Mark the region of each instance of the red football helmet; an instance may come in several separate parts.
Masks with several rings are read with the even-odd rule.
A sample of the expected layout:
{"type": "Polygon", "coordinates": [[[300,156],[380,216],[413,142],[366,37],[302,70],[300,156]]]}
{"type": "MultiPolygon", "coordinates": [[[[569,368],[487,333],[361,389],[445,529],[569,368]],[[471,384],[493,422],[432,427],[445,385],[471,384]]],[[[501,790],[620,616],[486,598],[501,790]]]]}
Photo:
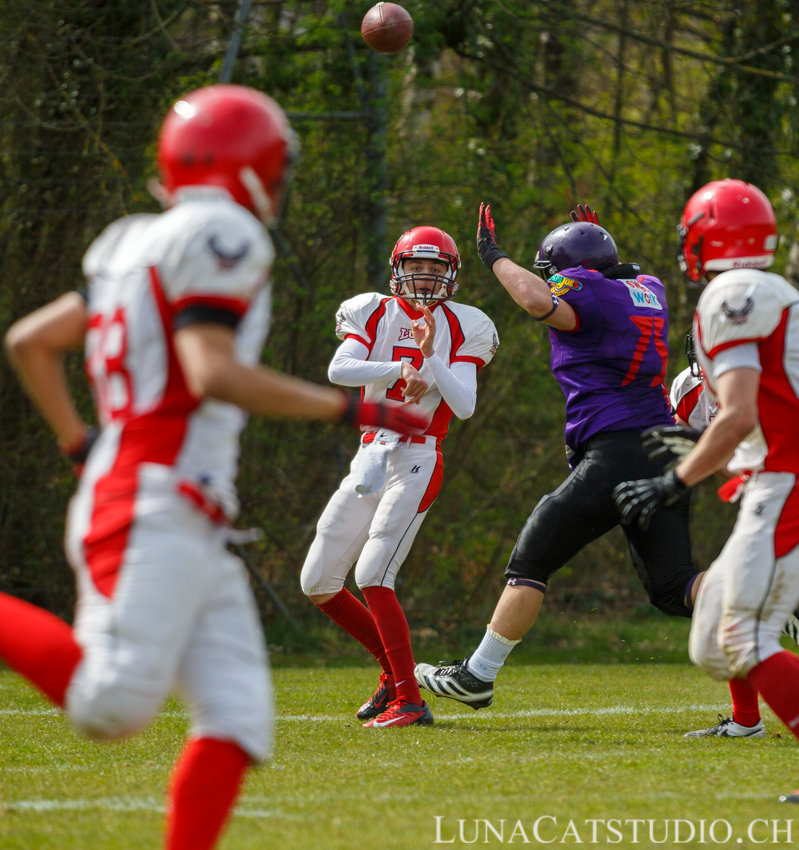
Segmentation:
{"type": "Polygon", "coordinates": [[[425,304],[430,301],[443,301],[451,299],[457,291],[458,287],[457,277],[461,264],[460,256],[455,242],[446,232],[438,228],[429,226],[422,226],[411,229],[401,236],[394,247],[390,261],[391,271],[390,287],[393,294],[400,297],[420,301],[425,304]],[[443,275],[434,274],[404,273],[403,262],[412,258],[438,260],[447,263],[448,268],[443,275]],[[435,294],[427,291],[431,286],[435,294]]]}
{"type": "Polygon", "coordinates": [[[706,271],[722,271],[737,268],[751,268],[766,269],[771,265],[777,244],[777,227],[775,213],[766,195],[755,186],[740,180],[728,178],[706,184],[691,197],[685,207],[679,227],[681,250],[678,260],[682,269],[692,281],[699,281],[706,271]]]}
{"type": "Polygon", "coordinates": [[[297,152],[296,140],[283,111],[269,96],[250,88],[236,85],[219,84],[195,90],[173,105],[162,126],[158,146],[157,160],[166,194],[170,199],[180,187],[202,185],[218,186],[227,190],[235,201],[258,215],[264,223],[274,222],[280,212],[290,165],[297,152]]]}

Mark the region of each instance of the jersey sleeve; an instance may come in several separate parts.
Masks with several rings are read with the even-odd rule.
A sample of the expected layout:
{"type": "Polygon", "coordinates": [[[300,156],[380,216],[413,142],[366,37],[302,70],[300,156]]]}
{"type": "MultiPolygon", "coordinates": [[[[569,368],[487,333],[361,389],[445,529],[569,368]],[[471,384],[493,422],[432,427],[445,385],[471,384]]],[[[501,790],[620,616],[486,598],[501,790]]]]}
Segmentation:
{"type": "Polygon", "coordinates": [[[602,319],[601,306],[593,290],[592,282],[556,273],[550,277],[548,281],[552,295],[569,304],[575,312],[577,319],[577,325],[572,331],[565,331],[552,328],[556,333],[567,336],[592,331],[601,325],[602,319]]]}
{"type": "Polygon", "coordinates": [[[698,403],[703,391],[703,385],[700,378],[692,374],[690,368],[686,368],[673,381],[670,393],[670,402],[674,414],[687,424],[698,403]]]}
{"type": "Polygon", "coordinates": [[[365,293],[347,300],[341,304],[336,314],[335,334],[341,340],[354,339],[366,346],[370,355],[375,344],[378,325],[385,313],[387,297],[378,293],[365,293]]]}
{"type": "Polygon", "coordinates": [[[444,312],[449,322],[452,339],[452,347],[450,357],[450,364],[465,362],[474,364],[478,371],[492,360],[499,346],[499,339],[495,325],[485,314],[475,308],[462,309],[456,313],[444,304],[444,312]]]}
{"type": "Polygon", "coordinates": [[[780,321],[783,310],[790,304],[799,301],[799,293],[781,277],[753,270],[737,270],[719,275],[704,290],[699,300],[695,321],[696,338],[703,352],[709,360],[713,360],[720,352],[733,347],[764,340],[773,333],[780,321]]]}
{"type": "Polygon", "coordinates": [[[173,311],[175,329],[200,322],[216,323],[235,328],[248,309],[252,299],[265,284],[274,258],[274,249],[265,231],[257,221],[242,210],[215,205],[210,211],[187,222],[166,252],[158,268],[161,285],[173,311]]]}

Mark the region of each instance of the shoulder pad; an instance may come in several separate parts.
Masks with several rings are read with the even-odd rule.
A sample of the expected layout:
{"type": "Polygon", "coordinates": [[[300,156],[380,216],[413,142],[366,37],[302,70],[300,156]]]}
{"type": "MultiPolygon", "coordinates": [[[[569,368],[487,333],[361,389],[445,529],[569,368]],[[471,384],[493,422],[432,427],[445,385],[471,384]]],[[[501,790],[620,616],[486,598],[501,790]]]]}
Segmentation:
{"type": "Polygon", "coordinates": [[[720,350],[748,342],[758,342],[766,338],[777,328],[784,308],[799,301],[799,293],[781,276],[751,269],[741,269],[725,272],[710,282],[701,296],[697,308],[698,341],[706,355],[712,360],[720,350]]]}

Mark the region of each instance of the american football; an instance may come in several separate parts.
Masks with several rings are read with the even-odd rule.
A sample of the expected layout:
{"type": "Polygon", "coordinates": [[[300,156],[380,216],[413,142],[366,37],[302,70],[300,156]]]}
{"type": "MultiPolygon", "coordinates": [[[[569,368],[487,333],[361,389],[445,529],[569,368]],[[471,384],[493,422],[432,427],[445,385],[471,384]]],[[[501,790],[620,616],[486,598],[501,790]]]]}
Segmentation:
{"type": "Polygon", "coordinates": [[[371,49],[383,54],[395,54],[407,47],[413,36],[414,26],[412,17],[401,5],[389,2],[379,2],[368,11],[364,17],[361,28],[361,32],[365,42],[371,49]]]}
{"type": "Polygon", "coordinates": [[[590,845],[697,850],[799,845],[799,3],[785,0],[147,0],[5,2],[0,19],[0,703],[0,850],[416,850],[590,845]]]}

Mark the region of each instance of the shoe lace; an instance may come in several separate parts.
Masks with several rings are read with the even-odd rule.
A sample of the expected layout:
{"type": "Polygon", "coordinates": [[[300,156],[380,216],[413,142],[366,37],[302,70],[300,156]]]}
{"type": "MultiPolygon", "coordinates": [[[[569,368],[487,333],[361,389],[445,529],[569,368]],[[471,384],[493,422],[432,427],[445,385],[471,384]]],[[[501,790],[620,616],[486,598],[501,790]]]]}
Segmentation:
{"type": "Polygon", "coordinates": [[[437,675],[444,676],[450,676],[463,669],[465,661],[464,659],[457,659],[450,662],[439,661],[436,670],[437,675]]]}
{"type": "Polygon", "coordinates": [[[387,719],[399,714],[406,705],[410,704],[408,699],[404,698],[398,698],[389,703],[389,704],[385,711],[380,715],[380,719],[387,719]]]}
{"type": "Polygon", "coordinates": [[[722,714],[717,714],[717,718],[719,722],[716,727],[725,727],[730,725],[733,723],[733,719],[730,717],[724,718],[722,714]]]}

